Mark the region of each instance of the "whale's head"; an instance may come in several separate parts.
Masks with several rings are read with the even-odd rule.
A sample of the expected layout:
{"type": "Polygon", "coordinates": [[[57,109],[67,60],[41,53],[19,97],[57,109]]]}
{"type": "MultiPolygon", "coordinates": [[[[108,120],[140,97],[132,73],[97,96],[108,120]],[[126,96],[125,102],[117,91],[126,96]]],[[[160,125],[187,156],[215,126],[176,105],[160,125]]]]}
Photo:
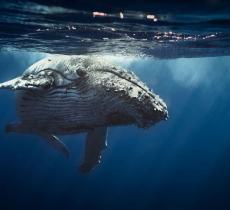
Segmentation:
{"type": "Polygon", "coordinates": [[[148,127],[155,123],[168,117],[166,104],[143,83],[139,79],[135,74],[112,64],[104,62],[103,59],[97,57],[79,56],[72,56],[59,55],[41,60],[29,67],[23,74],[23,75],[14,79],[0,84],[0,88],[13,89],[11,90],[37,91],[45,93],[57,89],[66,90],[73,89],[77,90],[79,94],[84,95],[85,92],[93,97],[101,97],[101,103],[97,106],[101,106],[105,103],[109,106],[111,106],[111,111],[108,115],[108,120],[113,124],[120,124],[121,121],[136,122],[139,127],[148,127]],[[107,100],[106,103],[102,100],[107,100]]]}

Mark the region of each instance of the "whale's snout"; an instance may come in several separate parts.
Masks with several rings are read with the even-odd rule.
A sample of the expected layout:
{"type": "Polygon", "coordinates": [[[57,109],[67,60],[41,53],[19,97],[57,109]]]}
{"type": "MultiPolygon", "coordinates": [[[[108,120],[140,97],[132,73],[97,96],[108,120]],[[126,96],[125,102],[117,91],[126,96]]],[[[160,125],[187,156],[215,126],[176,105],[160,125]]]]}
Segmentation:
{"type": "Polygon", "coordinates": [[[142,98],[140,103],[138,107],[141,109],[141,114],[142,116],[141,121],[138,121],[138,126],[141,127],[149,127],[160,121],[165,120],[167,120],[169,116],[168,115],[167,107],[164,101],[154,94],[148,95],[149,94],[145,95],[144,94],[144,98],[142,98]]]}

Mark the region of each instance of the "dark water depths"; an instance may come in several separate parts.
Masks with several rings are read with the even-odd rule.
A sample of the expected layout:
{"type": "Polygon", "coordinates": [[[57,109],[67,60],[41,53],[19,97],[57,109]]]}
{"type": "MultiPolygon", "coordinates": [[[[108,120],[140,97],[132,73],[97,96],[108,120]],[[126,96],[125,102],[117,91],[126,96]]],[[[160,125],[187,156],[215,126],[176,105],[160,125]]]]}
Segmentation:
{"type": "Polygon", "coordinates": [[[46,1],[47,6],[42,5],[40,1],[26,2],[18,1],[0,2],[0,83],[20,75],[30,65],[51,53],[78,54],[106,54],[106,59],[134,71],[151,88],[164,99],[167,104],[170,117],[168,121],[159,123],[153,127],[143,130],[134,126],[114,127],[109,129],[108,148],[103,154],[102,164],[86,176],[78,172],[77,167],[83,158],[85,134],[73,135],[61,137],[70,149],[72,155],[68,161],[54,151],[36,135],[6,134],[4,130],[5,124],[17,119],[15,111],[15,95],[3,89],[0,94],[0,209],[30,209],[97,210],[140,210],[162,210],[186,209],[197,210],[221,210],[230,209],[230,134],[229,130],[230,114],[230,99],[229,94],[230,86],[229,3],[225,1],[201,1],[187,4],[176,1],[168,1],[163,5],[160,1],[153,4],[149,1],[145,3],[138,2],[102,1],[103,3],[81,1],[77,4],[61,1],[46,1]],[[92,11],[105,12],[110,15],[102,17],[93,17],[92,11]],[[157,20],[146,20],[146,14],[154,14],[157,20]],[[124,19],[120,18],[120,11],[124,14],[124,19]]]}

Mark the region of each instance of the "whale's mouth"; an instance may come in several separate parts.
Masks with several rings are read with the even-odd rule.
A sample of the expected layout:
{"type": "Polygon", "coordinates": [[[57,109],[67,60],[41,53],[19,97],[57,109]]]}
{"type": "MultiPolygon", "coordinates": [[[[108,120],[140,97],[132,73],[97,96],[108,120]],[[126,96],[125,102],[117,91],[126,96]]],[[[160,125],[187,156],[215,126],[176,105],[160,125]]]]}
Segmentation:
{"type": "Polygon", "coordinates": [[[0,89],[20,90],[38,90],[45,89],[49,88],[52,84],[52,82],[53,82],[51,77],[37,78],[31,79],[29,80],[22,77],[18,77],[16,78],[3,83],[0,83],[0,89]]]}

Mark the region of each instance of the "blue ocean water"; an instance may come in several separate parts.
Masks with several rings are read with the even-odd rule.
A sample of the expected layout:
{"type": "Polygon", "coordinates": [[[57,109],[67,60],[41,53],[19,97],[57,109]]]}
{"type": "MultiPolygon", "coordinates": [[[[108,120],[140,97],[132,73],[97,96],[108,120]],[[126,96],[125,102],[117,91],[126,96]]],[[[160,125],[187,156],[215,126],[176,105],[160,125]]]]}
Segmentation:
{"type": "MultiPolygon", "coordinates": [[[[8,134],[4,132],[5,124],[17,120],[15,109],[15,96],[11,91],[1,90],[0,95],[0,209],[62,209],[73,210],[80,209],[117,210],[130,209],[135,210],[186,209],[230,209],[230,152],[230,134],[229,130],[230,114],[230,99],[229,95],[230,81],[229,20],[228,5],[220,1],[214,8],[223,4],[223,9],[211,14],[209,10],[202,11],[185,16],[168,15],[165,23],[161,18],[166,17],[160,13],[161,5],[156,8],[159,12],[157,23],[139,18],[133,14],[140,15],[140,11],[122,11],[130,17],[123,21],[116,17],[93,17],[89,17],[92,9],[86,10],[88,5],[83,5],[85,10],[77,10],[77,6],[64,8],[62,3],[51,7],[52,0],[45,6],[36,1],[26,3],[10,1],[1,4],[0,27],[0,83],[20,75],[30,65],[36,61],[53,53],[78,54],[103,54],[111,61],[133,71],[166,102],[169,112],[169,119],[148,129],[141,129],[134,126],[121,126],[109,128],[108,147],[103,153],[102,163],[89,174],[81,174],[77,169],[83,158],[85,134],[62,136],[62,139],[70,149],[72,156],[67,160],[54,151],[38,135],[8,134]]],[[[143,5],[141,9],[142,15],[150,12],[143,5]]],[[[108,14],[117,14],[115,9],[108,14]]]]}

